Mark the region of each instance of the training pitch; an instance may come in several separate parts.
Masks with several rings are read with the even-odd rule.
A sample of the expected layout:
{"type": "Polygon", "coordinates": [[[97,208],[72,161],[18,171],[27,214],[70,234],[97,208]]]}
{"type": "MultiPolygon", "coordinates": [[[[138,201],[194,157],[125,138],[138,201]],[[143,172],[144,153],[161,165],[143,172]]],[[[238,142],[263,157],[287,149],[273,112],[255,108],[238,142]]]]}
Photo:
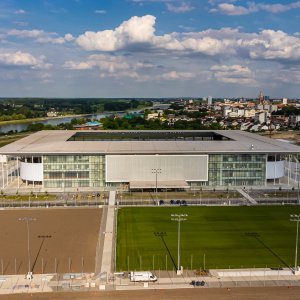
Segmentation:
{"type": "Polygon", "coordinates": [[[181,265],[186,269],[233,268],[274,267],[272,268],[294,266],[296,228],[296,222],[290,222],[290,214],[300,214],[299,206],[242,206],[240,207],[169,207],[135,208],[121,208],[118,213],[117,254],[117,269],[125,271],[130,270],[177,270],[177,260],[178,222],[171,220],[171,214],[188,214],[186,221],[181,222],[181,265]]]}
{"type": "Polygon", "coordinates": [[[27,227],[25,220],[18,220],[26,217],[30,219],[29,224],[29,228],[31,268],[34,273],[43,273],[90,272],[94,272],[95,266],[95,256],[101,218],[102,210],[94,208],[92,209],[44,209],[22,210],[0,210],[0,274],[24,274],[28,272],[29,266],[28,260],[27,227]]]}

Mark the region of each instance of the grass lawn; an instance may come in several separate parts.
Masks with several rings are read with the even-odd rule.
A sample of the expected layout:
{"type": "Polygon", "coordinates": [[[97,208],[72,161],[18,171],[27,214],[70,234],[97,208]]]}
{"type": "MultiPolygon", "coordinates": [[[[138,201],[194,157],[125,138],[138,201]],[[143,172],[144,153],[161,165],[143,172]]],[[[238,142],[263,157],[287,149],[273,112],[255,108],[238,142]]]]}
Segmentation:
{"type": "Polygon", "coordinates": [[[56,195],[50,194],[39,194],[38,193],[37,198],[35,194],[31,195],[0,195],[0,201],[2,200],[7,201],[5,200],[18,201],[29,201],[29,197],[30,199],[30,201],[43,201],[43,200],[47,201],[54,200],[57,198],[56,195]]]}
{"type": "Polygon", "coordinates": [[[198,199],[206,199],[204,198],[217,199],[236,198],[241,198],[240,192],[232,191],[227,192],[225,189],[222,191],[200,191],[176,192],[158,192],[156,196],[155,192],[151,193],[147,192],[139,192],[123,193],[116,196],[120,199],[122,195],[122,200],[130,200],[135,199],[142,200],[146,200],[157,199],[161,199],[167,201],[173,199],[190,199],[196,201],[201,201],[198,199]]]}
{"type": "Polygon", "coordinates": [[[214,268],[265,267],[280,267],[292,266],[294,262],[296,227],[296,223],[289,220],[290,214],[300,214],[300,207],[294,206],[244,206],[240,207],[171,207],[121,208],[118,213],[117,260],[117,269],[122,271],[131,270],[152,270],[154,261],[154,270],[177,269],[177,235],[178,223],[171,220],[171,214],[178,213],[188,214],[187,221],[181,222],[181,264],[185,269],[214,268]],[[157,232],[161,232],[163,236],[157,236],[157,232]]]}

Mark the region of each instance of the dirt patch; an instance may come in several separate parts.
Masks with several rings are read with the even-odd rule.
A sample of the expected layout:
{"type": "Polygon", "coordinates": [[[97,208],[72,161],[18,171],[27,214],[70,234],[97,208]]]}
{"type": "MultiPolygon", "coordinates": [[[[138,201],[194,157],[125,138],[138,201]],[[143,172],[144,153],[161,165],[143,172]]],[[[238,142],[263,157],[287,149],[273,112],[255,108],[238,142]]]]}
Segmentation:
{"type": "Polygon", "coordinates": [[[25,274],[29,270],[27,239],[27,230],[26,221],[18,219],[26,217],[34,219],[28,222],[30,231],[30,252],[31,268],[34,273],[75,272],[93,272],[95,265],[95,254],[102,212],[101,209],[94,208],[90,209],[45,209],[23,210],[0,210],[0,274],[20,274],[25,274]]]}
{"type": "Polygon", "coordinates": [[[275,287],[271,288],[245,288],[223,289],[188,289],[166,290],[133,291],[93,292],[80,293],[76,292],[60,293],[35,294],[7,295],[0,296],[0,299],[15,300],[40,299],[38,300],[62,299],[85,300],[108,299],[137,300],[141,299],[148,300],[155,300],[159,297],[160,299],[169,300],[179,299],[182,300],[186,299],[197,300],[216,300],[220,299],[225,300],[237,300],[256,300],[260,299],[269,300],[278,300],[287,299],[292,300],[300,299],[300,287],[295,287],[291,288],[285,287],[275,287]]]}

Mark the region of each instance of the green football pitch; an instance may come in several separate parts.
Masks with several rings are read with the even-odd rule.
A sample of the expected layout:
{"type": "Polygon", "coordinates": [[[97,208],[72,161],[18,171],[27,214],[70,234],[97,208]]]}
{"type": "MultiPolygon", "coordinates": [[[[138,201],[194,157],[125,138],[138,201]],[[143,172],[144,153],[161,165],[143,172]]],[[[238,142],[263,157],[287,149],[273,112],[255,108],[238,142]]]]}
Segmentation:
{"type": "Polygon", "coordinates": [[[294,265],[296,229],[296,222],[290,222],[290,214],[300,214],[300,208],[296,206],[243,206],[239,207],[168,207],[122,208],[118,210],[117,243],[117,267],[118,271],[137,270],[172,270],[177,268],[178,222],[171,220],[171,214],[187,214],[187,220],[181,223],[181,265],[186,269],[260,267],[286,267],[294,265]]]}

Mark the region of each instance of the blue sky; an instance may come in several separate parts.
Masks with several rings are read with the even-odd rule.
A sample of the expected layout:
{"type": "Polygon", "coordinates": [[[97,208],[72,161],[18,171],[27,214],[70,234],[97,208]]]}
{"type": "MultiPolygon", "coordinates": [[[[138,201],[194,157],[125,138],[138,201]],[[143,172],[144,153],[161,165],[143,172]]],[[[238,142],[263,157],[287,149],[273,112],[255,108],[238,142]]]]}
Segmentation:
{"type": "Polygon", "coordinates": [[[290,0],[242,1],[234,0],[57,0],[0,0],[0,96],[87,97],[202,97],[210,95],[214,97],[257,97],[260,90],[272,97],[300,97],[300,1],[290,0]]]}

